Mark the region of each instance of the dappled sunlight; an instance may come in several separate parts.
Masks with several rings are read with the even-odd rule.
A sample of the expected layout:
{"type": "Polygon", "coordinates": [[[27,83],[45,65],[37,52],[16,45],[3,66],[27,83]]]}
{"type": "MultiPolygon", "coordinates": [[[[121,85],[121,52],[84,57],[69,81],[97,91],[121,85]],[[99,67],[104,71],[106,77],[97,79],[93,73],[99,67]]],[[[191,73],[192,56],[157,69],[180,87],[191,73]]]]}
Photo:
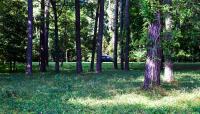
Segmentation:
{"type": "Polygon", "coordinates": [[[135,105],[139,104],[149,108],[168,107],[174,107],[178,108],[185,109],[189,108],[192,102],[194,104],[199,102],[200,100],[200,88],[199,88],[194,90],[190,93],[181,91],[173,91],[177,93],[175,94],[172,93],[168,96],[163,97],[160,99],[150,99],[149,97],[145,96],[139,95],[135,93],[134,92],[129,94],[117,95],[109,99],[100,99],[88,97],[84,98],[72,98],[67,101],[69,103],[76,105],[76,104],[93,107],[107,106],[120,105],[135,105]]]}

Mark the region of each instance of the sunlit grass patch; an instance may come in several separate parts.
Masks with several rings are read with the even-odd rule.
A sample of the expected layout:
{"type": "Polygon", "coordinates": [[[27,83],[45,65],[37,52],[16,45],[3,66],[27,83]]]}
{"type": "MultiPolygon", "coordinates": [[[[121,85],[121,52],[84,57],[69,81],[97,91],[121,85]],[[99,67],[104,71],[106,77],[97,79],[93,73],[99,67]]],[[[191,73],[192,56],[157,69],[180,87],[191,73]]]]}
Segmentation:
{"type": "MultiPolygon", "coordinates": [[[[173,94],[171,95],[166,96],[160,99],[151,99],[150,97],[146,96],[139,95],[133,92],[134,93],[129,94],[117,95],[110,99],[101,99],[86,97],[88,98],[73,98],[68,100],[68,102],[73,104],[75,105],[77,104],[92,107],[92,108],[99,107],[108,107],[124,105],[131,105],[129,106],[136,105],[140,105],[150,109],[155,108],[169,108],[181,110],[185,110],[192,111],[191,105],[200,105],[200,103],[198,100],[199,96],[200,98],[200,92],[199,94],[200,89],[196,89],[191,93],[183,92],[178,95],[174,96],[173,94]]],[[[141,109],[142,111],[142,108],[141,109]]]]}

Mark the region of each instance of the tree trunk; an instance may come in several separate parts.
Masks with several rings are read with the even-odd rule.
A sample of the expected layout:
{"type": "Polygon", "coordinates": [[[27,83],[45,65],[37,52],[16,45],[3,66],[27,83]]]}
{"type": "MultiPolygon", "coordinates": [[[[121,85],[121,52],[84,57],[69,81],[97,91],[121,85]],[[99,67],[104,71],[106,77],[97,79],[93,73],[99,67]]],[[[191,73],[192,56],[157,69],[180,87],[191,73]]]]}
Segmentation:
{"type": "Polygon", "coordinates": [[[47,67],[48,65],[48,54],[49,54],[48,50],[48,46],[49,32],[49,14],[50,0],[45,0],[45,15],[44,13],[45,17],[45,63],[47,67]]]}
{"type": "MultiPolygon", "coordinates": [[[[165,64],[164,69],[164,81],[169,82],[169,83],[173,81],[174,81],[173,70],[173,63],[171,59],[171,55],[170,55],[172,52],[172,50],[168,49],[170,51],[166,53],[170,53],[169,54],[165,56],[166,60],[164,66],[165,64]]],[[[172,17],[170,13],[171,12],[167,12],[165,15],[165,32],[166,30],[165,35],[165,41],[166,39],[169,43],[171,41],[173,37],[172,36],[172,17]]],[[[172,4],[172,0],[165,0],[163,1],[165,5],[171,6],[172,4]]]]}
{"type": "Polygon", "coordinates": [[[28,75],[32,75],[32,45],[33,31],[33,5],[32,0],[28,0],[28,40],[27,47],[26,58],[27,62],[26,67],[26,74],[28,75]]]}
{"type": "Polygon", "coordinates": [[[102,43],[103,35],[104,21],[104,0],[101,0],[100,3],[100,8],[99,23],[98,37],[97,40],[97,55],[96,70],[97,74],[98,73],[102,72],[102,60],[101,62],[102,56],[102,43]]]}
{"type": "Polygon", "coordinates": [[[79,75],[82,71],[82,61],[81,46],[80,31],[80,2],[79,4],[80,1],[79,0],[75,0],[75,4],[76,16],[76,56],[77,56],[76,60],[77,58],[76,63],[76,70],[79,75]]]}
{"type": "Polygon", "coordinates": [[[41,62],[40,66],[40,70],[41,72],[45,72],[46,70],[45,55],[45,50],[46,52],[45,47],[45,22],[44,18],[45,6],[45,1],[43,0],[41,0],[41,12],[40,19],[41,17],[40,28],[40,62],[41,62]]]}
{"type": "Polygon", "coordinates": [[[173,72],[173,62],[169,60],[166,60],[164,66],[165,64],[164,73],[164,81],[169,82],[169,83],[173,81],[174,81],[173,72]]]}
{"type": "Polygon", "coordinates": [[[125,24],[126,28],[126,40],[125,55],[125,70],[129,70],[129,50],[130,36],[130,28],[129,23],[130,25],[130,21],[129,17],[130,19],[129,14],[129,6],[130,8],[129,0],[126,0],[125,14],[125,18],[126,26],[125,24]]]}
{"type": "Polygon", "coordinates": [[[114,69],[118,69],[117,59],[118,55],[117,53],[118,43],[118,8],[119,4],[118,0],[115,0],[115,4],[114,2],[115,6],[115,10],[114,21],[114,51],[113,55],[114,61],[114,69]]]}
{"type": "Polygon", "coordinates": [[[16,65],[16,60],[14,60],[13,67],[14,72],[18,71],[17,70],[16,65]]]}
{"type": "Polygon", "coordinates": [[[94,32],[93,41],[92,54],[91,60],[90,71],[94,71],[94,61],[95,57],[96,45],[97,31],[98,22],[99,14],[99,10],[100,0],[98,0],[97,6],[98,4],[96,11],[95,23],[94,32]]]}
{"type": "Polygon", "coordinates": [[[55,0],[51,0],[52,8],[53,6],[54,19],[54,23],[55,27],[54,32],[55,37],[54,41],[54,45],[55,55],[54,54],[55,58],[54,57],[55,60],[55,70],[57,74],[59,71],[59,57],[58,53],[59,49],[58,44],[58,20],[57,11],[56,4],[56,0],[54,1],[55,0]]]}
{"type": "Polygon", "coordinates": [[[121,70],[125,69],[124,68],[124,56],[123,41],[123,33],[124,21],[124,17],[123,19],[124,15],[124,2],[123,1],[125,0],[121,0],[120,3],[120,49],[121,47],[120,52],[120,59],[121,57],[120,61],[121,65],[121,70]]]}
{"type": "Polygon", "coordinates": [[[161,24],[160,21],[160,12],[157,12],[156,15],[155,21],[149,25],[148,30],[148,37],[150,42],[147,44],[149,44],[147,48],[147,58],[145,68],[145,76],[143,88],[146,89],[148,89],[154,86],[156,86],[160,85],[160,78],[161,56],[160,39],[161,24]]]}
{"type": "Polygon", "coordinates": [[[9,65],[10,63],[9,67],[10,65],[9,72],[11,72],[13,71],[12,63],[12,60],[10,60],[9,65]]]}

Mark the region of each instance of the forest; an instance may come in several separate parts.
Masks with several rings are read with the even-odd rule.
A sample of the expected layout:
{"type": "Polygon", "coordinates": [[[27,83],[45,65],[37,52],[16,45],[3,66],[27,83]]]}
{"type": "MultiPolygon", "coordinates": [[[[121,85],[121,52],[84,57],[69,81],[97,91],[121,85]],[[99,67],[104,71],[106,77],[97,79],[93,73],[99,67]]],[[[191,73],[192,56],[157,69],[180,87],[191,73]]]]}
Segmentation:
{"type": "Polygon", "coordinates": [[[200,113],[200,0],[0,0],[0,113],[34,113],[38,114],[82,113],[109,114],[116,113],[157,114],[170,113],[174,114],[179,113],[200,113]]]}

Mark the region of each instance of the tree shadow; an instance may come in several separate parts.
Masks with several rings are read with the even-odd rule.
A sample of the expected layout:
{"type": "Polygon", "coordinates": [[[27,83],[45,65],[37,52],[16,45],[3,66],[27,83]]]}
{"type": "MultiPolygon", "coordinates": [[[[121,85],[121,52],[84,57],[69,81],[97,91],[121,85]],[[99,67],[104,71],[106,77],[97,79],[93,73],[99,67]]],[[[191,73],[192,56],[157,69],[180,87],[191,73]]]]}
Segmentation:
{"type": "Polygon", "coordinates": [[[139,71],[132,71],[128,72],[113,70],[112,72],[108,71],[104,71],[103,73],[99,74],[89,72],[81,74],[82,75],[76,76],[75,74],[71,74],[71,76],[67,75],[71,78],[69,79],[68,77],[68,83],[64,83],[67,84],[68,84],[69,90],[74,95],[72,96],[80,97],[85,98],[83,97],[88,97],[101,99],[110,98],[118,94],[122,94],[129,93],[139,87],[140,87],[141,83],[141,81],[135,80],[140,77],[142,73],[139,71]]]}

